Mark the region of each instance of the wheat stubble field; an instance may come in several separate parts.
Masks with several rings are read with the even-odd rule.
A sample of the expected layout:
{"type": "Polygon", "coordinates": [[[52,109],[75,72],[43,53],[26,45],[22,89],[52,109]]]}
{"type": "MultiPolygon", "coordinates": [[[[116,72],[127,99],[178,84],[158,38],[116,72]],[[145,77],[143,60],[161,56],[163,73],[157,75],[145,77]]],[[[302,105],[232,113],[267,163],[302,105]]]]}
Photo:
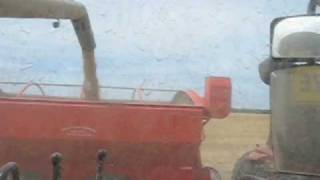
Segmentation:
{"type": "Polygon", "coordinates": [[[232,114],[227,118],[222,120],[213,120],[206,125],[205,129],[206,137],[201,148],[203,163],[205,165],[214,167],[219,170],[224,180],[229,180],[231,177],[231,173],[233,166],[234,162],[245,152],[254,148],[255,148],[256,144],[264,144],[268,134],[269,126],[269,122],[270,116],[266,114],[245,114],[238,113],[232,114]]]}

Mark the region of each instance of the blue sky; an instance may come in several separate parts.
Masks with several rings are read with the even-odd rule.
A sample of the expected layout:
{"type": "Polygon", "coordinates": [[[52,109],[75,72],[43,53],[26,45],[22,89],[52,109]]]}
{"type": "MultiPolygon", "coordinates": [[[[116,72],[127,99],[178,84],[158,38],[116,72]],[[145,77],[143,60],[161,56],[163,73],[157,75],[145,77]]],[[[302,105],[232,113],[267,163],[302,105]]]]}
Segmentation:
{"type": "MultiPolygon", "coordinates": [[[[151,88],[194,89],[203,94],[205,76],[227,76],[232,78],[233,84],[233,107],[241,108],[268,109],[269,105],[268,87],[260,81],[257,69],[258,64],[268,56],[269,48],[269,25],[273,18],[290,15],[306,13],[307,0],[243,0],[102,0],[81,0],[87,7],[90,15],[97,43],[97,60],[99,67],[98,71],[101,84],[113,86],[127,86],[138,87],[143,83],[144,87],[151,88]]],[[[24,81],[78,83],[82,83],[82,66],[79,47],[71,26],[69,22],[63,21],[59,29],[53,29],[50,20],[25,20],[2,19],[0,33],[0,56],[2,60],[0,66],[1,73],[0,80],[5,81],[24,81]]]]}

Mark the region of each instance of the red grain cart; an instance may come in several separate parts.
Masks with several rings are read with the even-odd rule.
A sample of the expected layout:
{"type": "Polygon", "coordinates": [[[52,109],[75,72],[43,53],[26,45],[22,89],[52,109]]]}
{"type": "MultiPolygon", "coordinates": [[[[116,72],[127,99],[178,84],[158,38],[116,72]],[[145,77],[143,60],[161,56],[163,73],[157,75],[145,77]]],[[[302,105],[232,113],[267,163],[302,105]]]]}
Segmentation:
{"type": "Polygon", "coordinates": [[[85,179],[114,180],[208,180],[219,179],[219,174],[212,168],[206,168],[202,166],[199,148],[203,139],[203,127],[210,118],[223,118],[227,116],[230,110],[231,85],[230,79],[221,77],[208,77],[206,83],[205,97],[201,97],[191,91],[186,92],[182,91],[164,90],[117,88],[99,86],[96,76],[94,57],[95,44],[88,16],[85,8],[80,4],[70,0],[30,0],[27,4],[25,0],[0,0],[0,16],[10,18],[37,18],[70,19],[73,24],[83,51],[85,75],[83,85],[42,84],[18,82],[1,82],[0,101],[0,163],[5,164],[0,170],[0,180],[5,180],[10,176],[14,179],[40,180],[49,178],[58,179],[72,179],[76,180],[85,179]],[[63,97],[51,96],[46,91],[47,87],[82,88],[82,98],[63,97]],[[105,98],[99,93],[100,89],[133,91],[131,100],[114,100],[105,98]],[[171,100],[163,101],[149,101],[143,100],[146,92],[165,92],[173,94],[171,100]],[[32,85],[38,88],[43,95],[25,94],[32,85]],[[11,85],[17,87],[21,86],[21,91],[12,91],[11,85]],[[139,98],[135,98],[137,93],[139,98]]]}

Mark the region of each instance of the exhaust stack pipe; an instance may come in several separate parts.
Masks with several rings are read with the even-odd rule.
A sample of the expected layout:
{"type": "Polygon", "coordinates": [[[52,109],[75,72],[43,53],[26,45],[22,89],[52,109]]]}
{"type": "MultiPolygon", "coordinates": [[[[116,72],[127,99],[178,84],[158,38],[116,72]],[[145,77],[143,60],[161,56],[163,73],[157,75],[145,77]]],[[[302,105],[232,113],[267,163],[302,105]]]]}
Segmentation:
{"type": "Polygon", "coordinates": [[[308,16],[309,15],[315,15],[316,13],[317,6],[320,6],[320,0],[310,0],[307,11],[308,16]]]}
{"type": "Polygon", "coordinates": [[[70,19],[72,23],[82,49],[84,62],[84,77],[83,92],[86,99],[91,100],[99,100],[99,86],[98,79],[96,73],[96,65],[95,61],[94,50],[96,46],[88,14],[86,9],[84,5],[75,1],[71,0],[0,0],[0,17],[11,18],[33,18],[56,19],[70,19]]]}

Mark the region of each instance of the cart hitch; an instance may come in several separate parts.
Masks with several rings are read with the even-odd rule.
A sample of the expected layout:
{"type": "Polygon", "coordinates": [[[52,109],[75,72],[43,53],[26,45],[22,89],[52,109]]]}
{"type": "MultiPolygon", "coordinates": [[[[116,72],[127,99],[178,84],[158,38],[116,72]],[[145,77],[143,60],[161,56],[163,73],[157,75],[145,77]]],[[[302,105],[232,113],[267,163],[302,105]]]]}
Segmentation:
{"type": "Polygon", "coordinates": [[[14,162],[10,162],[6,164],[0,168],[0,180],[6,180],[11,177],[12,177],[12,180],[20,180],[19,170],[18,165],[14,162]]]}

